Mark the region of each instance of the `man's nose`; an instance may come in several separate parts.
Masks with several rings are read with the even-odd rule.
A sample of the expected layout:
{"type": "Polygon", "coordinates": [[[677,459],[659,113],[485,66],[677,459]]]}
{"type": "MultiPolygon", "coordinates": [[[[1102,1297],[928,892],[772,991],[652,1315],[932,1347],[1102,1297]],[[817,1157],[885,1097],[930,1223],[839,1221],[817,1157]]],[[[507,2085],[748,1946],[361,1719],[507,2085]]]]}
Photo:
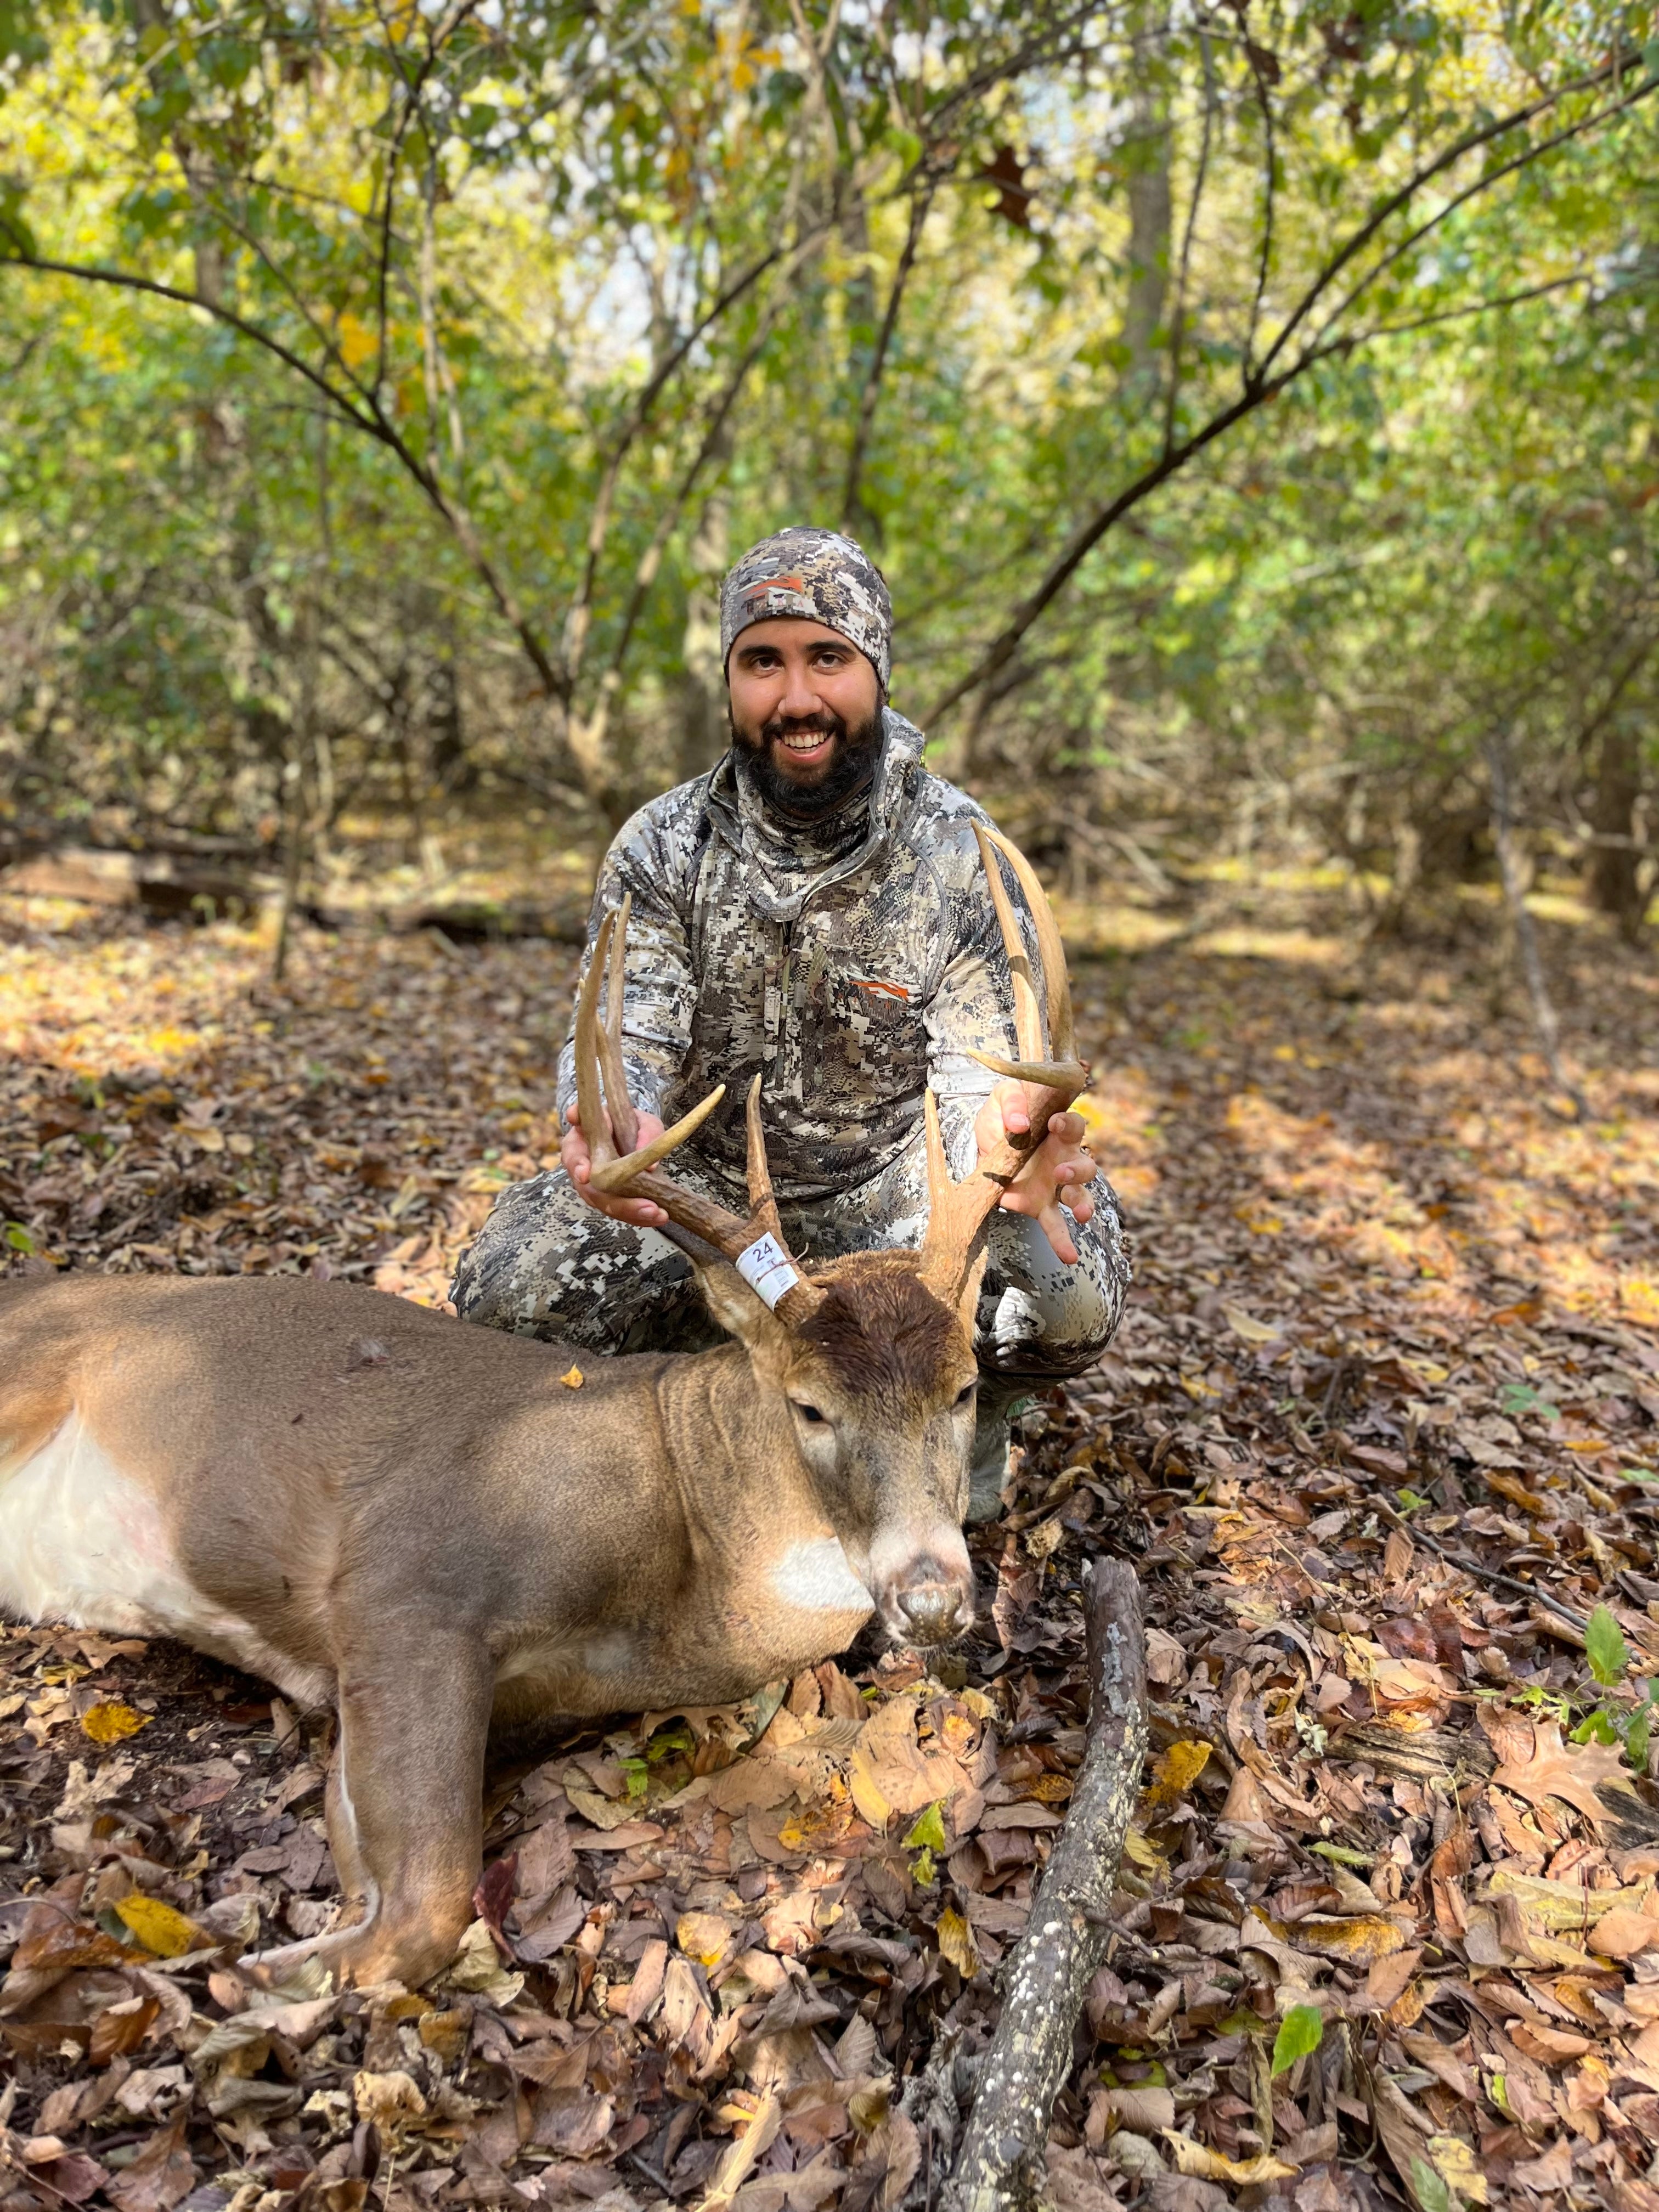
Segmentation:
{"type": "Polygon", "coordinates": [[[809,672],[805,667],[785,667],[785,690],[778,708],[785,718],[793,720],[806,720],[822,714],[822,703],[809,672]]]}

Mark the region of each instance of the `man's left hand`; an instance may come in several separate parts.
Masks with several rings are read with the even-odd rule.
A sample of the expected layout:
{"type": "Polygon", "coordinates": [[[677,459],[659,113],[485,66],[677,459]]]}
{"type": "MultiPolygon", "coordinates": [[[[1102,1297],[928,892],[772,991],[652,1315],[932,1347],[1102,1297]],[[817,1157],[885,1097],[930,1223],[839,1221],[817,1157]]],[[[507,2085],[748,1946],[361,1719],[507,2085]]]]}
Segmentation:
{"type": "MultiPolygon", "coordinates": [[[[1003,1209],[1037,1219],[1060,1261],[1074,1266],[1079,1256],[1061,1200],[1078,1225],[1087,1224],[1095,1206],[1088,1188],[1098,1170],[1084,1141],[1086,1127],[1081,1116],[1069,1110],[1052,1115],[1043,1141],[1034,1150],[999,1202],[1003,1209]]],[[[975,1119],[975,1135],[981,1163],[995,1152],[1006,1138],[1026,1136],[1031,1127],[1031,1109],[1039,1094],[1037,1087],[1011,1080],[999,1085],[984,1103],[975,1119]]]]}

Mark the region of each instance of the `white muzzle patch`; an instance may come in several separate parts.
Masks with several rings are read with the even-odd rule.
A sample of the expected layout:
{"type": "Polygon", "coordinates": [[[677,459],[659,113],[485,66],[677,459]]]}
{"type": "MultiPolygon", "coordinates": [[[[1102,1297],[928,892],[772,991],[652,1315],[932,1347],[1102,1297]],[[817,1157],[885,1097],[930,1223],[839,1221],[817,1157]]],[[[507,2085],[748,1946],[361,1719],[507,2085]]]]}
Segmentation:
{"type": "Polygon", "coordinates": [[[787,1603],[804,1610],[844,1613],[855,1611],[866,1613],[874,1607],[872,1595],[853,1570],[840,1540],[832,1535],[817,1540],[800,1540],[788,1547],[772,1568],[770,1578],[775,1593],[787,1603]]]}

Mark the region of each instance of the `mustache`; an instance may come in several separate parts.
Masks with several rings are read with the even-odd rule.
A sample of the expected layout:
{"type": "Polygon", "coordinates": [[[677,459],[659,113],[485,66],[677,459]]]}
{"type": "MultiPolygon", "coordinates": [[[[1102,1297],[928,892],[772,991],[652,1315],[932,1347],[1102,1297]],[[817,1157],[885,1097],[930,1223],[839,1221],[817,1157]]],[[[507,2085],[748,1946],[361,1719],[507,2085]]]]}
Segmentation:
{"type": "Polygon", "coordinates": [[[846,724],[840,715],[821,712],[817,714],[804,718],[789,718],[775,713],[762,726],[761,734],[765,738],[792,737],[815,732],[824,736],[846,734],[846,724]]]}

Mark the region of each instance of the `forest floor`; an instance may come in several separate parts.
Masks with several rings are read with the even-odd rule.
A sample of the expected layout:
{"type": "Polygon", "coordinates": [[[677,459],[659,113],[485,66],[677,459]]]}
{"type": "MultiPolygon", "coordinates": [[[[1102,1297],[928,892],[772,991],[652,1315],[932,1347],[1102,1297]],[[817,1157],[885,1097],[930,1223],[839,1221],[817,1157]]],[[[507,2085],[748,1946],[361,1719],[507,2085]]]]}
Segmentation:
{"type": "MultiPolygon", "coordinates": [[[[1109,1356],[1031,1416],[1007,1514],[976,1536],[982,1628],[944,1659],[858,1651],[732,1711],[629,1719],[570,1740],[494,1812],[478,1922],[445,1983],[426,1992],[251,1989],[237,1954],[325,1923],[335,1883],[319,1815],[328,1731],[252,1680],[171,1647],[47,1627],[0,1635],[0,2209],[409,2212],[459,2203],[866,2212],[933,2199],[901,2090],[945,2025],[981,2041],[1083,1746],[1080,1562],[1103,1548],[1139,1558],[1147,1610],[1154,1758],[1050,2147],[1054,2197],[1063,2208],[1567,2204],[1659,2212],[1659,1795],[1646,1777],[1644,1702],[1659,1667],[1659,978],[1589,927],[1547,927],[1547,959],[1589,1121],[1561,1118],[1515,994],[1494,1006],[1488,951],[1448,942],[1349,958],[1340,916],[1285,893],[1239,930],[1077,962],[1081,1036],[1101,1073],[1090,1111],[1135,1237],[1137,1290],[1109,1356]]],[[[552,1152],[552,1077],[574,958],[563,946],[304,933],[283,989],[253,931],[142,925],[60,902],[0,898],[0,1205],[17,1273],[60,1267],[325,1273],[434,1303],[498,1190],[552,1152]]]]}

